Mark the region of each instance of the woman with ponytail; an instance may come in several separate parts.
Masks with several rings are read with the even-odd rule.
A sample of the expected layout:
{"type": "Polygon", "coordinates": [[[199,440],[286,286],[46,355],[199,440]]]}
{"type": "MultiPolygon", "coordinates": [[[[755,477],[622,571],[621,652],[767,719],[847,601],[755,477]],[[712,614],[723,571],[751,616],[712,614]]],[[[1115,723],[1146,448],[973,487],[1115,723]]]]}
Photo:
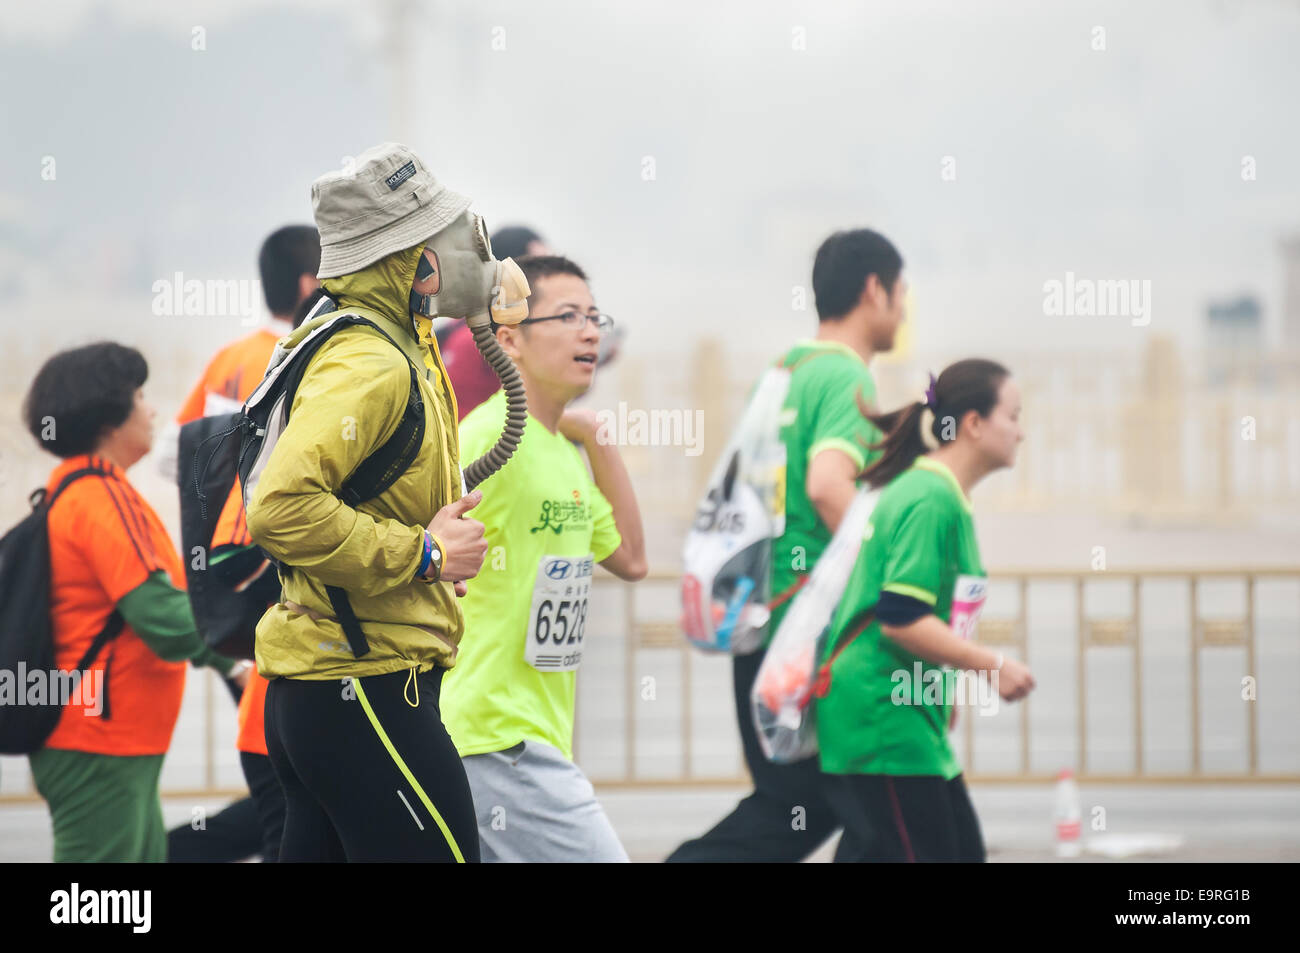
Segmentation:
{"type": "Polygon", "coordinates": [[[924,399],[872,420],[886,436],[876,447],[883,454],[863,472],[863,479],[882,491],[870,517],[845,596],[832,620],[817,703],[817,731],[826,796],[844,829],[836,861],[984,861],[982,834],[948,738],[957,669],[986,677],[1004,701],[1023,699],[1036,683],[1026,666],[969,640],[988,590],[972,523],[969,492],[987,474],[1012,464],[1021,438],[1019,390],[1006,369],[992,361],[973,359],[956,362],[931,381],[924,399]]]}

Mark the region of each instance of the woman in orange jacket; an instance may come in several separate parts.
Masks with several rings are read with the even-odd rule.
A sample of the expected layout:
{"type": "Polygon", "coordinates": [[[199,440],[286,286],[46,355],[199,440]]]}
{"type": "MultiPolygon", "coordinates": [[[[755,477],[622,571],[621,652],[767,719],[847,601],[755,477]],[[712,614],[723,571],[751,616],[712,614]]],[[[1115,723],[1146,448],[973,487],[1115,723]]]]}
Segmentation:
{"type": "Polygon", "coordinates": [[[95,471],[71,484],[48,513],[51,567],[50,610],[57,668],[72,669],[115,609],[126,623],[118,636],[108,643],[88,670],[92,690],[69,702],[43,748],[29,756],[36,787],[49,806],[54,828],[54,861],[165,861],[166,841],[158,790],[159,774],[179,712],[184,686],[186,660],[229,674],[235,662],[209,650],[197,632],[185,592],[183,565],[157,514],[130,483],[125,472],[151,450],[155,413],[141,391],[148,372],[145,358],[136,350],[106,341],[56,354],[39,370],[24,403],[23,417],[41,447],[62,459],[49,478],[47,493],[76,469],[95,471]]]}

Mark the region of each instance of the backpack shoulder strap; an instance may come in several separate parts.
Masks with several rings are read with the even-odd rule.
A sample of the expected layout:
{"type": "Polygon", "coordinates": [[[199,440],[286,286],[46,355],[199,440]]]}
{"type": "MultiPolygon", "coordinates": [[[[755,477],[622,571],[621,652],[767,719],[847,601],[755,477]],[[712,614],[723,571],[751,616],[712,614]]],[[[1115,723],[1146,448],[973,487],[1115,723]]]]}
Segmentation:
{"type": "MultiPolygon", "coordinates": [[[[105,646],[119,635],[124,627],[125,621],[118,610],[114,608],[86,651],[76,665],[75,671],[84,671],[93,663],[105,646]]],[[[65,476],[53,492],[46,497],[43,490],[39,490],[32,496],[40,498],[33,501],[36,506],[44,504],[47,512],[70,485],[83,477],[97,475],[106,478],[111,475],[106,470],[92,466],[75,470],[65,476]]],[[[107,684],[105,686],[102,717],[107,718],[111,715],[108,705],[107,684]]]]}
{"type": "Polygon", "coordinates": [[[875,620],[875,608],[873,607],[854,620],[853,624],[847,629],[836,646],[823,663],[818,668],[812,695],[818,698],[825,698],[831,687],[833,665],[841,653],[861,635],[875,620]]]}
{"type": "MultiPolygon", "coordinates": [[[[105,623],[77,664],[75,671],[85,672],[95,660],[106,645],[118,637],[125,626],[125,619],[115,607],[106,620],[105,623]]],[[[108,681],[106,677],[103,689],[102,718],[107,719],[111,717],[108,681]]]]}
{"type": "Polygon", "coordinates": [[[411,364],[407,404],[396,431],[382,446],[361,463],[340,491],[338,496],[351,506],[375,497],[387,490],[413,463],[423,443],[425,432],[424,405],[414,367],[411,364]]]}
{"type": "MultiPolygon", "coordinates": [[[[328,330],[314,341],[312,353],[329,337],[349,326],[364,325],[376,330],[402,355],[408,366],[409,386],[407,405],[395,432],[381,447],[363,461],[337,494],[348,505],[355,506],[384,492],[408,469],[418,453],[425,435],[424,407],[415,366],[394,339],[377,324],[361,315],[345,314],[338,317],[328,330]]],[[[341,587],[325,586],[326,592],[354,656],[360,658],[371,650],[345,590],[341,587]]],[[[295,361],[295,366],[289,368],[285,386],[285,407],[288,412],[310,359],[308,355],[295,361]]]]}
{"type": "Polygon", "coordinates": [[[43,487],[35,491],[29,497],[31,503],[34,508],[44,504],[47,510],[52,507],[54,503],[73,482],[90,475],[109,476],[108,470],[92,466],[90,467],[80,468],[65,475],[53,492],[48,495],[43,487]]]}
{"type": "Polygon", "coordinates": [[[107,618],[104,626],[95,638],[77,665],[77,670],[85,670],[87,666],[91,664],[105,644],[118,636],[125,625],[125,620],[118,610],[114,609],[107,618]]]}
{"type": "MultiPolygon", "coordinates": [[[[393,435],[377,450],[361,463],[338,494],[344,502],[353,507],[386,491],[409,467],[416,457],[423,442],[425,431],[424,407],[415,366],[396,341],[376,323],[360,315],[347,314],[339,319],[339,331],[345,325],[363,325],[376,331],[398,351],[406,362],[409,374],[408,401],[402,417],[393,435]]],[[[301,379],[303,367],[299,367],[287,386],[295,389],[301,379]]],[[[293,391],[286,389],[286,406],[292,406],[293,391]]]]}

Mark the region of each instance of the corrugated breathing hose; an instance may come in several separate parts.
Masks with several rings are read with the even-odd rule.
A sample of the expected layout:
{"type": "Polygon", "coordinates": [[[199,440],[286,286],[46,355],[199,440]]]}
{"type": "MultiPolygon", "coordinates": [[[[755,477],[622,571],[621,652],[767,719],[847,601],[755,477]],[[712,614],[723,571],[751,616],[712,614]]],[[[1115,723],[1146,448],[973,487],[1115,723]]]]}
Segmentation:
{"type": "Polygon", "coordinates": [[[523,433],[527,417],[527,408],[524,385],[517,369],[498,341],[489,320],[484,316],[481,323],[470,323],[470,329],[478,350],[500,379],[506,395],[507,405],[506,419],[502,434],[494,446],[464,469],[466,492],[470,491],[506,464],[516,449],[523,433]]]}

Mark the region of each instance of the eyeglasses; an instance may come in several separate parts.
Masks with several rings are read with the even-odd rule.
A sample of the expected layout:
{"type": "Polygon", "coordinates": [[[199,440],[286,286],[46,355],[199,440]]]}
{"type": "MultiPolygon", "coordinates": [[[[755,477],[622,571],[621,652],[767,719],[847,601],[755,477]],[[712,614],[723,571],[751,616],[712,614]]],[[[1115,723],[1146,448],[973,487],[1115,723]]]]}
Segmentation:
{"type": "Polygon", "coordinates": [[[530,324],[548,321],[560,321],[564,327],[574,329],[585,328],[587,322],[593,322],[601,333],[611,330],[614,324],[614,320],[610,315],[602,313],[585,315],[577,311],[568,311],[558,315],[524,319],[520,324],[530,324]]]}

